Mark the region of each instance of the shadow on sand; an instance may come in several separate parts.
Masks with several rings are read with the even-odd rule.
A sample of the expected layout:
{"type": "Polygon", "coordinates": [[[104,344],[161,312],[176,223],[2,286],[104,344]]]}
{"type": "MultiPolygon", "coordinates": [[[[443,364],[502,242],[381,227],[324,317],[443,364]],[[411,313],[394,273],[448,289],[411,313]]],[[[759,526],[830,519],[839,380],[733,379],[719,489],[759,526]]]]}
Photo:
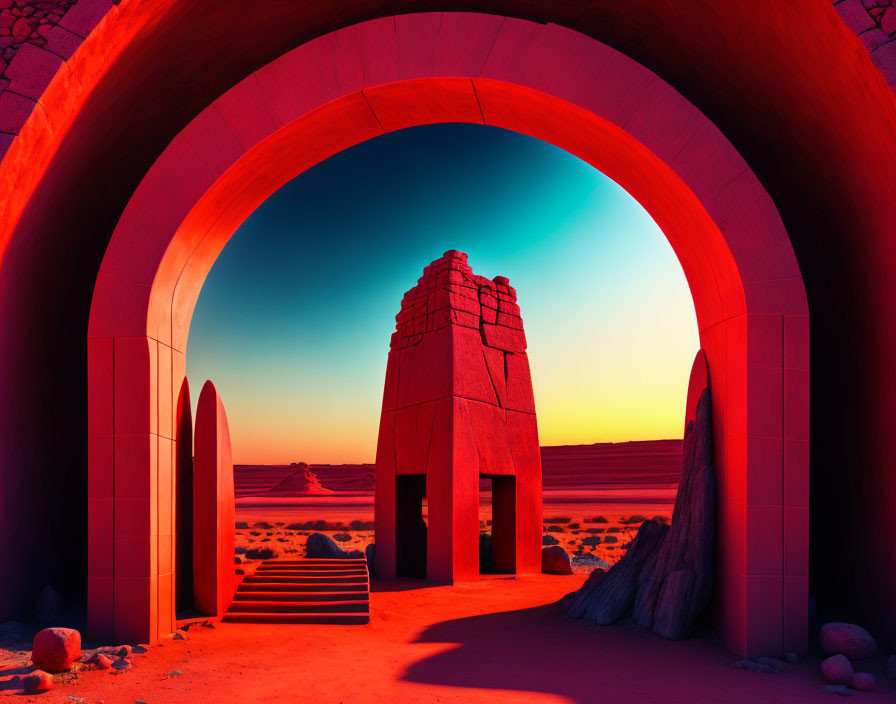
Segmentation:
{"type": "MultiPolygon", "coordinates": [[[[672,643],[631,625],[601,627],[566,618],[559,602],[532,608],[474,616],[442,622],[424,629],[414,643],[454,643],[458,646],[410,665],[402,675],[403,680],[421,684],[540,693],[563,696],[575,702],[678,702],[713,701],[748,702],[760,692],[750,692],[751,684],[767,684],[749,679],[757,675],[731,669],[734,656],[719,644],[700,638],[672,643]]],[[[779,701],[797,701],[784,695],[779,701]]]]}

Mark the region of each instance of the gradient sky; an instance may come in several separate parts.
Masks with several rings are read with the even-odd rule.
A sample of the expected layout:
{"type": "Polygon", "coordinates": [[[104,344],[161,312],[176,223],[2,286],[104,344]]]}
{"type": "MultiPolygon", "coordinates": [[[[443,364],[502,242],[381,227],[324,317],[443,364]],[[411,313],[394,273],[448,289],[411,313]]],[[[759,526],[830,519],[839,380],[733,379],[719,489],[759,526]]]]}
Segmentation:
{"type": "Polygon", "coordinates": [[[200,295],[191,326],[187,355],[188,375],[195,396],[206,378],[214,381],[227,409],[235,463],[340,463],[373,462],[389,340],[403,293],[414,285],[424,266],[450,248],[467,252],[475,274],[508,276],[517,290],[528,339],[541,445],[681,437],[688,372],[698,346],[696,318],[685,277],[669,244],[649,215],[619,186],[586,163],[549,144],[497,128],[472,125],[434,125],[387,134],[336,155],[294,179],[264,203],[237,231],[215,264],[200,295]]]}

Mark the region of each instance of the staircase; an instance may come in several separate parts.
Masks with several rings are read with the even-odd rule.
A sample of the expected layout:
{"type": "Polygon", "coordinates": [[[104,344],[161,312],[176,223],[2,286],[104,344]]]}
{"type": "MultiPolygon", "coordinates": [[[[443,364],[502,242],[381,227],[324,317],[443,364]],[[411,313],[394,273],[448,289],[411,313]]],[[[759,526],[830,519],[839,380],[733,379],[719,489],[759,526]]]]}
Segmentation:
{"type": "Polygon", "coordinates": [[[247,575],[240,584],[223,621],[245,623],[320,624],[369,624],[369,577],[366,559],[309,559],[294,560],[264,560],[252,575],[247,575]]]}

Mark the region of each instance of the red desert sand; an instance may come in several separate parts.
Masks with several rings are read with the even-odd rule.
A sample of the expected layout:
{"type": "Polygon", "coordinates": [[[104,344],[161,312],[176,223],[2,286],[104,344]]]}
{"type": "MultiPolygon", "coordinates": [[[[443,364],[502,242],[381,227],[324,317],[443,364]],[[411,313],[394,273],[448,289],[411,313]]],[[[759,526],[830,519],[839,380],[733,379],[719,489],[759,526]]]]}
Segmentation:
{"type": "MultiPolygon", "coordinates": [[[[674,642],[624,626],[596,627],[563,617],[558,598],[584,581],[584,575],[560,576],[542,575],[517,579],[497,577],[454,587],[423,587],[415,580],[374,583],[370,624],[361,626],[217,624],[215,629],[192,627],[182,640],[166,639],[143,654],[129,656],[134,668],[120,673],[88,668],[32,701],[65,704],[73,701],[160,704],[204,702],[351,704],[396,702],[445,703],[575,702],[584,704],[599,701],[627,704],[726,702],[734,704],[832,702],[824,690],[817,657],[786,666],[783,676],[750,672],[730,667],[737,658],[719,644],[703,639],[674,642]]],[[[0,694],[21,695],[4,672],[0,672],[0,694]]],[[[884,701],[896,683],[881,680],[878,693],[884,701]]]]}

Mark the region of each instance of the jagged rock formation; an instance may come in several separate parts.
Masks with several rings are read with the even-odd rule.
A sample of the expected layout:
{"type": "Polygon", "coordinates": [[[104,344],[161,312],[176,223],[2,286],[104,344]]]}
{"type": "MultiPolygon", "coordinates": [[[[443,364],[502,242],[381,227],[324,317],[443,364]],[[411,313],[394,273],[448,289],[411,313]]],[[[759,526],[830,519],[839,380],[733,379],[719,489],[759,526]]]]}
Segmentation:
{"type": "Polygon", "coordinates": [[[712,431],[710,391],[707,387],[702,393],[696,409],[696,418],[690,421],[686,433],[682,475],[670,529],[650,568],[643,571],[639,581],[633,615],[640,625],[666,638],[677,639],[689,636],[699,614],[709,602],[712,588],[712,550],[715,528],[716,478],[712,463],[712,431]]]}
{"type": "Polygon", "coordinates": [[[646,565],[654,559],[668,528],[662,521],[651,519],[642,524],[631,546],[624,556],[598,581],[589,586],[588,582],[576,593],[568,612],[573,618],[585,618],[602,625],[612,624],[628,613],[634,600],[640,576],[646,565]]]}
{"type": "Polygon", "coordinates": [[[668,639],[681,639],[690,634],[699,615],[709,602],[712,588],[712,553],[715,529],[716,478],[712,463],[712,405],[705,357],[701,350],[694,363],[689,387],[681,478],[670,528],[656,518],[642,523],[635,539],[625,556],[605,574],[587,582],[582,588],[568,597],[570,617],[583,617],[603,625],[611,624],[629,613],[642,626],[668,639]]]}
{"type": "Polygon", "coordinates": [[[333,493],[330,489],[323,487],[314,472],[306,462],[290,463],[291,474],[286,477],[267,492],[284,496],[303,494],[318,494],[333,493]]]}

